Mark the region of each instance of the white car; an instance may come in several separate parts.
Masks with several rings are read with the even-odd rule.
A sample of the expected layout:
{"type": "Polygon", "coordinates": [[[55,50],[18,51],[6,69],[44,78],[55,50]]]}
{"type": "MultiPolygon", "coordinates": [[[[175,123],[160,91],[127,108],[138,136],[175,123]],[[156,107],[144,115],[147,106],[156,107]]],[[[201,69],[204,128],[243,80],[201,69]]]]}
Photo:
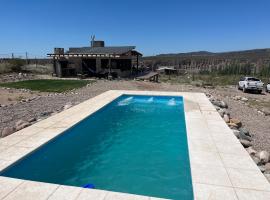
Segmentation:
{"type": "Polygon", "coordinates": [[[261,93],[263,89],[264,83],[259,79],[252,77],[242,77],[239,82],[238,85],[238,89],[240,89],[244,91],[242,92],[247,92],[248,90],[257,91],[259,93],[261,93]]]}
{"type": "Polygon", "coordinates": [[[269,82],[266,86],[266,92],[268,92],[269,94],[270,90],[270,84],[269,82]]]}

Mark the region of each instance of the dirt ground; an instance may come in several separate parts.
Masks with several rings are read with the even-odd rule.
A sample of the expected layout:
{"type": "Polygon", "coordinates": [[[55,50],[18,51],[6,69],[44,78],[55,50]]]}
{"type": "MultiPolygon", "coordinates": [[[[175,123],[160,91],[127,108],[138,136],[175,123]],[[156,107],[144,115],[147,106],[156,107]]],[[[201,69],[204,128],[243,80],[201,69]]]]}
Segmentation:
{"type": "Polygon", "coordinates": [[[270,116],[266,116],[259,112],[258,109],[269,109],[270,98],[270,94],[254,94],[244,93],[238,90],[234,86],[218,87],[214,89],[209,89],[188,85],[184,85],[164,83],[156,83],[132,81],[112,81],[98,80],[98,81],[86,87],[75,90],[75,91],[63,94],[40,94],[36,92],[24,91],[12,89],[13,90],[0,89],[0,104],[14,104],[0,108],[0,131],[5,127],[12,127],[18,120],[22,119],[26,120],[34,117],[38,119],[46,118],[53,113],[60,112],[66,104],[70,104],[75,105],[108,90],[114,89],[133,90],[148,90],[171,91],[200,92],[209,93],[222,100],[228,103],[231,116],[240,119],[242,122],[244,127],[248,129],[253,136],[253,147],[257,150],[268,150],[270,153],[270,116]],[[248,100],[245,102],[233,99],[236,96],[246,97],[248,100]],[[21,102],[22,98],[25,99],[33,98],[31,101],[21,102]]]}
{"type": "Polygon", "coordinates": [[[6,89],[0,88],[0,105],[3,106],[8,106],[12,104],[16,104],[18,102],[26,99],[30,99],[36,97],[36,96],[45,95],[45,92],[44,94],[36,92],[26,92],[22,90],[10,89],[6,89]]]}

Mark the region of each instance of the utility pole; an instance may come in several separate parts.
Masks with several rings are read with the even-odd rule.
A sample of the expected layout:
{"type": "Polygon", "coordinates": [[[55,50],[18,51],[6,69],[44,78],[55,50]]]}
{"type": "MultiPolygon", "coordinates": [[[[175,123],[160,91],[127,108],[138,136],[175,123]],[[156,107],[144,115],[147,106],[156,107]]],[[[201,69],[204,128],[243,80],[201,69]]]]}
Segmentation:
{"type": "Polygon", "coordinates": [[[26,51],[25,55],[26,61],[26,66],[28,63],[28,53],[26,51]]]}
{"type": "Polygon", "coordinates": [[[11,54],[12,59],[14,59],[14,53],[11,54]]]}

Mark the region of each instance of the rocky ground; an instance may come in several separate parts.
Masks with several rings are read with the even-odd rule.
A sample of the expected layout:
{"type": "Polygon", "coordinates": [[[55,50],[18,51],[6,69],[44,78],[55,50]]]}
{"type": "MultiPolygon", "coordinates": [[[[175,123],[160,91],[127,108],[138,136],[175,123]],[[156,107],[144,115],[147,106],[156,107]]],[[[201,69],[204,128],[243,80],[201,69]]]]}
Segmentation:
{"type": "MultiPolygon", "coordinates": [[[[40,93],[24,90],[6,89],[1,88],[0,91],[0,133],[4,131],[3,136],[9,134],[17,129],[24,127],[43,119],[60,111],[97,95],[108,90],[114,89],[135,90],[149,90],[172,91],[203,92],[213,95],[216,98],[222,100],[228,104],[228,112],[230,113],[230,117],[240,120],[242,124],[242,126],[248,130],[252,136],[252,144],[254,149],[258,151],[265,150],[270,151],[270,115],[268,103],[270,103],[270,94],[251,94],[238,91],[234,86],[210,88],[194,87],[196,86],[164,83],[154,83],[133,81],[117,80],[113,81],[97,80],[96,82],[91,84],[86,87],[82,88],[62,94],[52,93],[40,93]],[[19,124],[18,120],[23,120],[19,124]]],[[[5,76],[5,81],[9,78],[14,79],[13,77],[5,76]]],[[[4,81],[3,80],[0,76],[0,81],[4,81]]],[[[28,75],[25,79],[29,79],[28,75]]]]}

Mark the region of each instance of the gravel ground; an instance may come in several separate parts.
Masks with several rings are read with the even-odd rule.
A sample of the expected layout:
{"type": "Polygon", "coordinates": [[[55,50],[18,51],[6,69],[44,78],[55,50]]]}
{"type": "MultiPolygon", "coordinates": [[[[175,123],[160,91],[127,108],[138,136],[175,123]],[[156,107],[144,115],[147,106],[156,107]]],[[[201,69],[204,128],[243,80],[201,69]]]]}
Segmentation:
{"type": "Polygon", "coordinates": [[[111,89],[134,90],[148,90],[171,91],[202,92],[209,93],[222,100],[228,103],[230,112],[232,117],[240,119],[242,122],[244,127],[250,131],[254,138],[253,143],[255,150],[266,150],[270,152],[270,116],[264,116],[257,111],[253,106],[251,107],[241,101],[233,100],[233,97],[237,95],[244,96],[250,99],[256,99],[262,101],[270,102],[270,95],[245,94],[233,87],[221,87],[214,89],[209,89],[201,88],[185,85],[173,85],[165,83],[155,83],[131,81],[109,81],[99,80],[86,87],[75,90],[65,94],[41,94],[41,96],[37,96],[34,100],[27,102],[19,102],[13,105],[5,107],[0,107],[0,131],[5,127],[12,127],[19,119],[27,120],[34,117],[38,119],[46,118],[53,113],[60,112],[66,104],[70,104],[75,105],[99,94],[111,89]]]}
{"type": "MultiPolygon", "coordinates": [[[[220,88],[213,90],[208,91],[208,92],[224,101],[228,104],[230,113],[232,117],[240,120],[245,128],[250,131],[253,137],[252,145],[254,149],[258,151],[262,150],[266,150],[270,153],[270,116],[266,116],[258,112],[259,106],[250,105],[250,100],[256,100],[260,102],[270,102],[270,95],[265,93],[260,95],[261,94],[244,93],[240,91],[233,87],[227,87],[225,88],[220,88]],[[232,98],[236,96],[246,97],[249,100],[245,103],[242,101],[235,100],[232,98]]],[[[266,110],[270,108],[265,108],[266,110]]]]}

